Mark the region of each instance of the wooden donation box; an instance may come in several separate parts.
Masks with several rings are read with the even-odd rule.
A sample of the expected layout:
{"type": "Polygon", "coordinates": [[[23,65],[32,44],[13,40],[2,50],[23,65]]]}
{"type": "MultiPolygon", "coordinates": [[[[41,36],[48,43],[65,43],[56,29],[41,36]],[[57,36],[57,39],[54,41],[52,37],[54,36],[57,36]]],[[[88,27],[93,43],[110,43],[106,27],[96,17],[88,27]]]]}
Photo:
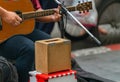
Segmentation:
{"type": "Polygon", "coordinates": [[[59,38],[54,38],[52,39],[43,40],[37,41],[35,43],[35,63],[36,71],[47,74],[50,73],[61,71],[71,69],[71,44],[70,40],[59,38]]]}

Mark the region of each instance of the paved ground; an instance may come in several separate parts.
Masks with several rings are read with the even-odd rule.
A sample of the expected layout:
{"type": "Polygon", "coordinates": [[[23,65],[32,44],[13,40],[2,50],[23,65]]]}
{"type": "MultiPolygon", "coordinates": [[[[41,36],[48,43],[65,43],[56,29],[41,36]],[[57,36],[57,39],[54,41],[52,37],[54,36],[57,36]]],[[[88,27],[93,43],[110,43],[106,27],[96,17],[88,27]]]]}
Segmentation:
{"type": "MultiPolygon", "coordinates": [[[[113,51],[109,48],[107,48],[103,46],[99,47],[94,47],[96,46],[95,44],[91,44],[92,42],[91,43],[90,41],[90,45],[88,41],[87,42],[83,41],[78,42],[80,41],[76,42],[73,42],[72,45],[72,53],[74,54],[75,58],[81,67],[87,71],[94,73],[102,77],[113,80],[117,82],[120,82],[120,50],[120,46],[115,45],[114,48],[117,48],[115,47],[119,48],[119,50],[115,51],[113,51]],[[84,49],[84,47],[88,47],[89,46],[95,46],[91,48],[88,48],[84,49]],[[84,44],[89,44],[87,45],[85,46],[84,44]]],[[[56,37],[61,37],[60,34],[60,33],[58,29],[57,24],[56,24],[54,29],[51,35],[51,36],[56,37]]]]}
{"type": "Polygon", "coordinates": [[[97,47],[93,48],[79,50],[76,50],[72,52],[75,56],[75,58],[79,65],[85,70],[96,74],[97,75],[101,76],[101,77],[113,80],[116,82],[120,82],[120,50],[112,51],[108,48],[104,47],[97,47]]]}

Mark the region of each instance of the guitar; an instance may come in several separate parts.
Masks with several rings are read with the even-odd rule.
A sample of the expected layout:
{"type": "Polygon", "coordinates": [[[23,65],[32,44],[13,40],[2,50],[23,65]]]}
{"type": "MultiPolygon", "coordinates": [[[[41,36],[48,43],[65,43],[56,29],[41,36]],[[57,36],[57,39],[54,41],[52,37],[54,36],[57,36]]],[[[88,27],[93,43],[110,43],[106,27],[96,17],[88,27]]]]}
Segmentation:
{"type": "MultiPolygon", "coordinates": [[[[28,34],[32,32],[34,28],[35,19],[33,18],[38,17],[39,17],[51,15],[55,12],[53,9],[49,9],[41,11],[37,11],[35,12],[32,4],[30,0],[0,0],[0,6],[10,11],[14,11],[24,20],[20,25],[15,27],[1,20],[0,23],[1,24],[0,27],[0,43],[4,42],[6,40],[11,37],[15,35],[21,34],[26,35],[24,34],[28,34]]],[[[92,9],[92,2],[90,1],[88,2],[80,3],[76,6],[72,6],[66,7],[69,11],[84,11],[92,9]]]]}

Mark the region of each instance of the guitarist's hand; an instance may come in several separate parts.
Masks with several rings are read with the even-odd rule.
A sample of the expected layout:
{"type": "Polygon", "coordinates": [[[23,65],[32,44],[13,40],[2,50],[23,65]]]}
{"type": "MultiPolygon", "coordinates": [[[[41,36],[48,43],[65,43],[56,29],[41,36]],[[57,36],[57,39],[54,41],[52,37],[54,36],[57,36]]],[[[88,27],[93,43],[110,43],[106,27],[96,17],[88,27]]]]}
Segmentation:
{"type": "Polygon", "coordinates": [[[51,16],[51,17],[54,23],[55,22],[60,21],[61,17],[59,8],[55,8],[54,11],[56,12],[52,15],[51,16]]]}
{"type": "Polygon", "coordinates": [[[22,21],[22,19],[15,13],[10,11],[4,10],[4,11],[1,15],[1,17],[5,22],[14,26],[15,26],[19,25],[22,21]]]}

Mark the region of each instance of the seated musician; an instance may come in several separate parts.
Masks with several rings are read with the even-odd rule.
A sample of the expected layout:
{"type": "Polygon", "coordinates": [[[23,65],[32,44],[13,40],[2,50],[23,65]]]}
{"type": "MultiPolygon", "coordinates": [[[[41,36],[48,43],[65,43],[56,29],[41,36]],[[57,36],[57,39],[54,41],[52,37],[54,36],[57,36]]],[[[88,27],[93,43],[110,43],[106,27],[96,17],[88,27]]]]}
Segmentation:
{"type": "MultiPolygon", "coordinates": [[[[50,36],[43,32],[37,29],[35,29],[30,33],[25,35],[21,34],[14,35],[10,37],[6,40],[4,42],[2,41],[0,45],[0,51],[1,55],[8,59],[15,60],[15,66],[16,66],[19,77],[19,82],[28,82],[29,77],[28,73],[32,68],[32,66],[34,62],[34,57],[35,53],[34,48],[34,42],[37,40],[49,39],[50,37],[50,36]]],[[[20,25],[22,24],[20,23],[25,21],[21,18],[14,12],[7,10],[7,8],[0,6],[0,16],[3,21],[1,22],[5,22],[5,23],[10,25],[14,28],[18,28],[16,27],[20,25]]],[[[51,15],[47,16],[39,17],[36,18],[37,21],[44,22],[52,22],[59,21],[61,16],[59,13],[59,9],[55,8],[57,9],[54,9],[55,13],[51,15]]],[[[40,5],[38,1],[39,0],[31,0],[36,11],[43,11],[43,10],[40,5]]],[[[24,5],[29,5],[30,1],[27,2],[29,3],[24,5]]],[[[3,29],[0,31],[3,32],[1,31],[5,29],[4,28],[4,26],[2,26],[3,29]]],[[[23,5],[24,3],[24,1],[28,1],[27,0],[23,0],[23,5]]],[[[26,28],[30,28],[26,25],[25,24],[26,28]]],[[[14,3],[14,1],[11,1],[10,3],[14,3]]],[[[21,5],[22,8],[24,6],[22,5],[21,5]]],[[[8,34],[9,33],[5,33],[3,34],[8,34]]],[[[1,37],[3,36],[5,35],[1,35],[1,37]]],[[[9,3],[9,2],[7,3],[8,5],[9,3]]],[[[13,32],[18,32],[16,31],[15,31],[13,32]]],[[[16,6],[17,8],[17,3],[16,6]]],[[[4,33],[0,33],[2,34],[4,33]]],[[[12,31],[12,28],[11,29],[12,31]]],[[[6,31],[3,31],[4,32],[6,31]]]]}

